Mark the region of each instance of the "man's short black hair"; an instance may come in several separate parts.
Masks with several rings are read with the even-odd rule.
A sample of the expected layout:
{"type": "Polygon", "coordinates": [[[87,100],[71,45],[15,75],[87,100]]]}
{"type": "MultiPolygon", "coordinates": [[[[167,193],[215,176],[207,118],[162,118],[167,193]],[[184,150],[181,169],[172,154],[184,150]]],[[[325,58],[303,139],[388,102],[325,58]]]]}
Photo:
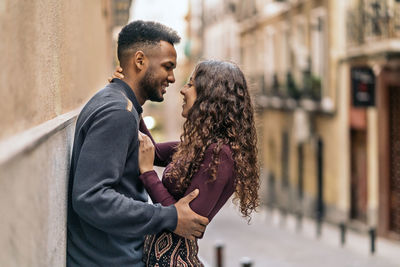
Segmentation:
{"type": "Polygon", "coordinates": [[[126,56],[131,54],[127,52],[135,52],[139,50],[144,49],[149,46],[153,46],[159,44],[160,41],[164,41],[168,42],[173,45],[180,42],[180,37],[176,31],[160,23],[152,21],[146,21],[138,20],[130,23],[123,27],[119,34],[118,43],[118,58],[122,66],[121,60],[122,62],[126,56]]]}

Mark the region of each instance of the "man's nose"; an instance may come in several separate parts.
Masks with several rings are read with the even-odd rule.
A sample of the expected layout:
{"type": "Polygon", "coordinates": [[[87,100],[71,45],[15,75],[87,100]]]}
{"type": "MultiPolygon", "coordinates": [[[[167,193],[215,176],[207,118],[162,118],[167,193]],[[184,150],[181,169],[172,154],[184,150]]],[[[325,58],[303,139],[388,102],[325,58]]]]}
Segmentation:
{"type": "Polygon", "coordinates": [[[168,77],[168,81],[171,83],[174,83],[175,81],[174,73],[172,71],[168,77]]]}

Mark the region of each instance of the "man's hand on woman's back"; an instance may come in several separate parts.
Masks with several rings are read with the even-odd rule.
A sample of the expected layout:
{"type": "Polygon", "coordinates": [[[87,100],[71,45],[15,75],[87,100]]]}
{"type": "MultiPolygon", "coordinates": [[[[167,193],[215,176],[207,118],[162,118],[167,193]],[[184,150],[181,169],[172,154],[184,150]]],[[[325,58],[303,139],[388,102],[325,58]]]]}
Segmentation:
{"type": "Polygon", "coordinates": [[[190,208],[189,203],[198,196],[200,190],[196,189],[186,196],[180,199],[175,205],[178,215],[178,221],[177,226],[174,233],[186,238],[193,240],[197,237],[197,238],[202,236],[209,222],[208,218],[201,216],[196,213],[190,208]]]}

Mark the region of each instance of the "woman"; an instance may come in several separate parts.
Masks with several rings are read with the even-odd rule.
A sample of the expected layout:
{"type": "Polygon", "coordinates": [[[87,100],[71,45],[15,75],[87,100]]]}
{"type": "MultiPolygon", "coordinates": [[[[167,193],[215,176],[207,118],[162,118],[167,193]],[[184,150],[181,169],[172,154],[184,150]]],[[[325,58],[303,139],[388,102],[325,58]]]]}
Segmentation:
{"type": "MultiPolygon", "coordinates": [[[[154,155],[153,141],[147,135],[142,135],[139,152],[139,165],[141,173],[140,178],[154,203],[160,203],[164,205],[171,205],[184,196],[197,188],[200,190],[199,196],[190,203],[191,208],[197,213],[208,218],[210,222],[233,193],[234,200],[238,200],[241,214],[250,221],[250,214],[259,204],[258,194],[259,184],[259,176],[257,164],[256,137],[253,110],[245,78],[238,66],[230,62],[218,61],[204,61],[197,65],[188,84],[183,87],[180,92],[183,96],[182,116],[186,119],[181,137],[181,141],[178,145],[171,161],[165,169],[161,182],[153,169],[154,155]]],[[[168,231],[145,237],[144,254],[143,259],[147,266],[203,266],[197,257],[198,251],[197,240],[189,240],[168,231]]],[[[141,127],[142,131],[148,134],[146,127],[141,127]]]]}

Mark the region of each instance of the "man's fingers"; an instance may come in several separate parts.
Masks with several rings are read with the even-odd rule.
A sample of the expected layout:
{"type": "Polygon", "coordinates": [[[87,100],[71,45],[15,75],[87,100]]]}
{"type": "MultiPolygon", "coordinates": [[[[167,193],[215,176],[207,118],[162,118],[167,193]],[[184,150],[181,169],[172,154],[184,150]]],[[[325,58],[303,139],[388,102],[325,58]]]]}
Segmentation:
{"type": "Polygon", "coordinates": [[[206,227],[201,225],[196,225],[193,229],[192,227],[191,234],[197,236],[201,236],[205,231],[206,227]]]}
{"type": "Polygon", "coordinates": [[[199,226],[198,224],[194,230],[195,231],[204,232],[206,228],[206,227],[207,226],[203,225],[200,224],[199,226]]]}
{"type": "Polygon", "coordinates": [[[205,225],[206,227],[209,223],[209,221],[207,217],[204,217],[199,215],[197,218],[196,222],[204,227],[205,230],[205,225]]]}
{"type": "Polygon", "coordinates": [[[182,199],[185,203],[189,203],[197,197],[199,193],[199,191],[200,190],[196,189],[194,190],[182,199]]]}
{"type": "Polygon", "coordinates": [[[203,233],[204,232],[196,231],[194,232],[194,236],[198,238],[202,237],[203,233]]]}

